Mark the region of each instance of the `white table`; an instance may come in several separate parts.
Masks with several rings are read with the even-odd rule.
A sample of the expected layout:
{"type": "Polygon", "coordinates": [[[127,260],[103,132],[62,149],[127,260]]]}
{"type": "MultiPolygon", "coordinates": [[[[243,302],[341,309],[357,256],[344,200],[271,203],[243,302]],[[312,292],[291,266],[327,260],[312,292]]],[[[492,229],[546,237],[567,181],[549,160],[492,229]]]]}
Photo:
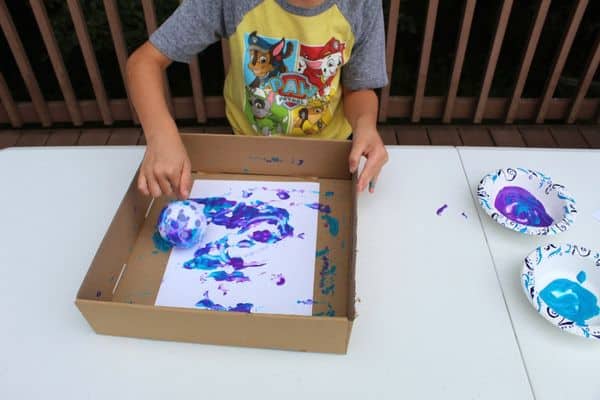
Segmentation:
{"type": "Polygon", "coordinates": [[[589,248],[600,249],[600,222],[591,215],[600,208],[600,179],[596,172],[600,170],[600,151],[588,150],[559,150],[508,149],[492,148],[486,149],[460,148],[459,152],[474,196],[479,181],[484,175],[499,168],[511,167],[522,167],[541,171],[552,177],[553,181],[564,185],[577,202],[578,214],[575,224],[566,232],[554,237],[528,237],[511,231],[495,223],[480,209],[480,215],[487,240],[502,287],[535,395],[538,400],[544,399],[600,399],[600,341],[593,341],[560,332],[542,318],[537,316],[522,291],[519,278],[523,260],[527,254],[541,244],[570,242],[579,243],[589,248]]]}
{"type": "Polygon", "coordinates": [[[2,222],[0,233],[0,316],[0,399],[104,399],[141,398],[145,399],[229,397],[302,399],[311,398],[378,399],[534,399],[493,264],[458,153],[455,148],[390,148],[391,160],[379,182],[376,196],[362,195],[359,204],[358,282],[359,310],[347,356],[250,349],[154,341],[95,335],[73,304],[77,289],[142,156],[143,148],[103,148],[15,149],[0,151],[0,206],[2,222]],[[435,212],[444,202],[449,206],[440,217],[435,212]]]}

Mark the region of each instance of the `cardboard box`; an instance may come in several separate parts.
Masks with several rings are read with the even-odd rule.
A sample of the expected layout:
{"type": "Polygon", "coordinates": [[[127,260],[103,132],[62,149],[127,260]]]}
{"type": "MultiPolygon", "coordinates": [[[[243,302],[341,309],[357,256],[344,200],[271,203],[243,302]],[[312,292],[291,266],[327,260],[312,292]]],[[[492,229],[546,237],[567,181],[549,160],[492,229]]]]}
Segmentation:
{"type": "Polygon", "coordinates": [[[351,142],[280,138],[246,137],[228,135],[182,134],[183,140],[191,159],[194,177],[203,179],[294,180],[316,181],[320,183],[320,203],[330,205],[332,215],[339,220],[339,232],[334,235],[327,226],[327,220],[321,212],[318,217],[317,250],[315,258],[314,297],[313,316],[300,316],[265,314],[253,314],[155,306],[155,300],[169,255],[154,248],[152,237],[159,212],[169,199],[161,198],[154,201],[141,195],[136,188],[137,175],[133,180],[96,254],[77,295],[76,305],[94,330],[101,334],[191,342],[321,352],[346,353],[355,313],[355,264],[356,194],[352,177],[347,168],[351,142]]]}

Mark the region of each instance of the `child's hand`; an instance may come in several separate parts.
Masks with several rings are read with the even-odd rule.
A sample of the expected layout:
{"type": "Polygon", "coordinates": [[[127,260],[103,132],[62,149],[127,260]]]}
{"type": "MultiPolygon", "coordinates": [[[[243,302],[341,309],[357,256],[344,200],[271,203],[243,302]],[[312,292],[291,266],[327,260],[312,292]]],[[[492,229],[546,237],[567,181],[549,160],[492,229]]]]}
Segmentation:
{"type": "Polygon", "coordinates": [[[152,141],[149,141],[141,167],[138,182],[138,187],[140,191],[146,195],[151,195],[156,198],[164,194],[170,196],[174,195],[183,200],[188,197],[192,186],[191,169],[191,164],[185,148],[177,132],[171,134],[155,135],[152,141]]]}
{"type": "Polygon", "coordinates": [[[357,189],[360,193],[368,187],[370,193],[374,192],[376,182],[381,169],[388,160],[388,153],[379,134],[375,128],[367,130],[355,131],[353,135],[353,144],[349,159],[350,172],[354,173],[358,168],[361,156],[365,156],[367,159],[366,163],[358,179],[357,189]]]}

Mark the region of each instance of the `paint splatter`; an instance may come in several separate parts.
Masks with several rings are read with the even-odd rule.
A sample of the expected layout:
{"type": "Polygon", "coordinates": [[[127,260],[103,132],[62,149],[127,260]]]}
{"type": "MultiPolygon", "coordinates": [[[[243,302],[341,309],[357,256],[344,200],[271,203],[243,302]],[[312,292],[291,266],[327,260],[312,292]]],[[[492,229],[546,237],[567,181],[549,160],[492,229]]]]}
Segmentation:
{"type": "Polygon", "coordinates": [[[521,187],[513,186],[506,186],[501,189],[497,195],[495,201],[495,207],[500,213],[510,220],[524,225],[538,227],[546,227],[552,225],[553,219],[546,211],[542,203],[529,192],[521,187]]]}
{"type": "Polygon", "coordinates": [[[283,274],[272,274],[271,279],[273,281],[275,281],[276,285],[279,286],[283,286],[286,282],[286,280],[283,274]]]}
{"type": "Polygon", "coordinates": [[[441,216],[444,211],[449,207],[447,206],[449,205],[445,204],[443,205],[439,208],[436,210],[436,214],[439,216],[441,216]]]}
{"type": "Polygon", "coordinates": [[[252,308],[254,304],[248,303],[239,303],[233,307],[226,307],[222,305],[216,303],[211,300],[208,295],[208,291],[206,291],[203,296],[204,298],[196,303],[196,307],[203,309],[217,311],[223,311],[238,312],[251,313],[252,308]]]}
{"type": "Polygon", "coordinates": [[[338,219],[333,217],[329,215],[325,215],[321,216],[321,219],[325,220],[330,233],[333,236],[337,236],[339,232],[339,223],[338,219]]]}
{"type": "Polygon", "coordinates": [[[303,239],[305,238],[305,233],[301,233],[297,235],[298,238],[303,239]]]}
{"type": "Polygon", "coordinates": [[[285,200],[290,198],[290,195],[288,191],[284,190],[278,190],[277,193],[276,192],[278,198],[282,200],[285,200]]]}
{"type": "Polygon", "coordinates": [[[560,315],[572,321],[579,326],[587,326],[586,321],[600,314],[600,308],[598,305],[596,296],[591,292],[580,285],[586,280],[585,272],[581,271],[576,278],[579,282],[574,282],[567,279],[557,279],[553,281],[538,294],[547,305],[560,315]]]}
{"type": "Polygon", "coordinates": [[[228,291],[229,291],[223,284],[219,284],[218,288],[217,289],[222,292],[224,296],[227,295],[228,291]]]}
{"type": "Polygon", "coordinates": [[[327,305],[327,310],[325,311],[320,312],[313,314],[316,316],[327,316],[331,317],[335,316],[335,311],[333,307],[329,302],[327,305]]]}
{"type": "Polygon", "coordinates": [[[242,197],[244,198],[248,198],[252,196],[254,192],[250,191],[243,190],[242,193],[242,197]]]}
{"type": "Polygon", "coordinates": [[[332,198],[334,196],[334,192],[332,191],[329,191],[325,192],[325,197],[328,198],[332,198]]]}
{"type": "Polygon", "coordinates": [[[323,295],[331,295],[335,294],[335,284],[336,266],[331,264],[329,258],[329,248],[325,247],[324,249],[317,251],[317,258],[320,258],[322,263],[321,268],[319,272],[320,277],[319,280],[319,287],[323,295]]]}
{"type": "Polygon", "coordinates": [[[297,300],[297,304],[311,305],[318,304],[318,303],[311,299],[307,299],[305,300],[297,300]]]}
{"type": "Polygon", "coordinates": [[[464,212],[462,212],[461,215],[466,219],[468,219],[468,215],[464,212]]]}

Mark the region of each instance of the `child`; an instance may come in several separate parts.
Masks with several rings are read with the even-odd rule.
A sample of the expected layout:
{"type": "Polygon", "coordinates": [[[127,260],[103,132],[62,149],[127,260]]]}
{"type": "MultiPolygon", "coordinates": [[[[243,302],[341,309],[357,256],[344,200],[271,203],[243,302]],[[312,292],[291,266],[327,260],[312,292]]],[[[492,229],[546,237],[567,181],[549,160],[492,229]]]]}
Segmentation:
{"type": "Polygon", "coordinates": [[[187,198],[192,184],[190,162],[173,119],[169,114],[162,88],[162,72],[172,61],[189,62],[193,56],[221,38],[229,39],[231,63],[224,90],[227,116],[236,134],[281,135],[336,139],[347,139],[352,133],[353,143],[349,161],[350,172],[356,171],[362,155],[368,159],[358,181],[357,190],[361,192],[367,187],[373,192],[376,179],[388,156],[376,128],[378,102],[374,89],[387,85],[385,63],[383,14],[381,0],[185,0],[161,27],[151,35],[150,39],[133,53],[127,62],[127,78],[132,100],[141,121],[147,140],[147,147],[137,185],[143,193],[157,197],[163,194],[187,198]]]}

